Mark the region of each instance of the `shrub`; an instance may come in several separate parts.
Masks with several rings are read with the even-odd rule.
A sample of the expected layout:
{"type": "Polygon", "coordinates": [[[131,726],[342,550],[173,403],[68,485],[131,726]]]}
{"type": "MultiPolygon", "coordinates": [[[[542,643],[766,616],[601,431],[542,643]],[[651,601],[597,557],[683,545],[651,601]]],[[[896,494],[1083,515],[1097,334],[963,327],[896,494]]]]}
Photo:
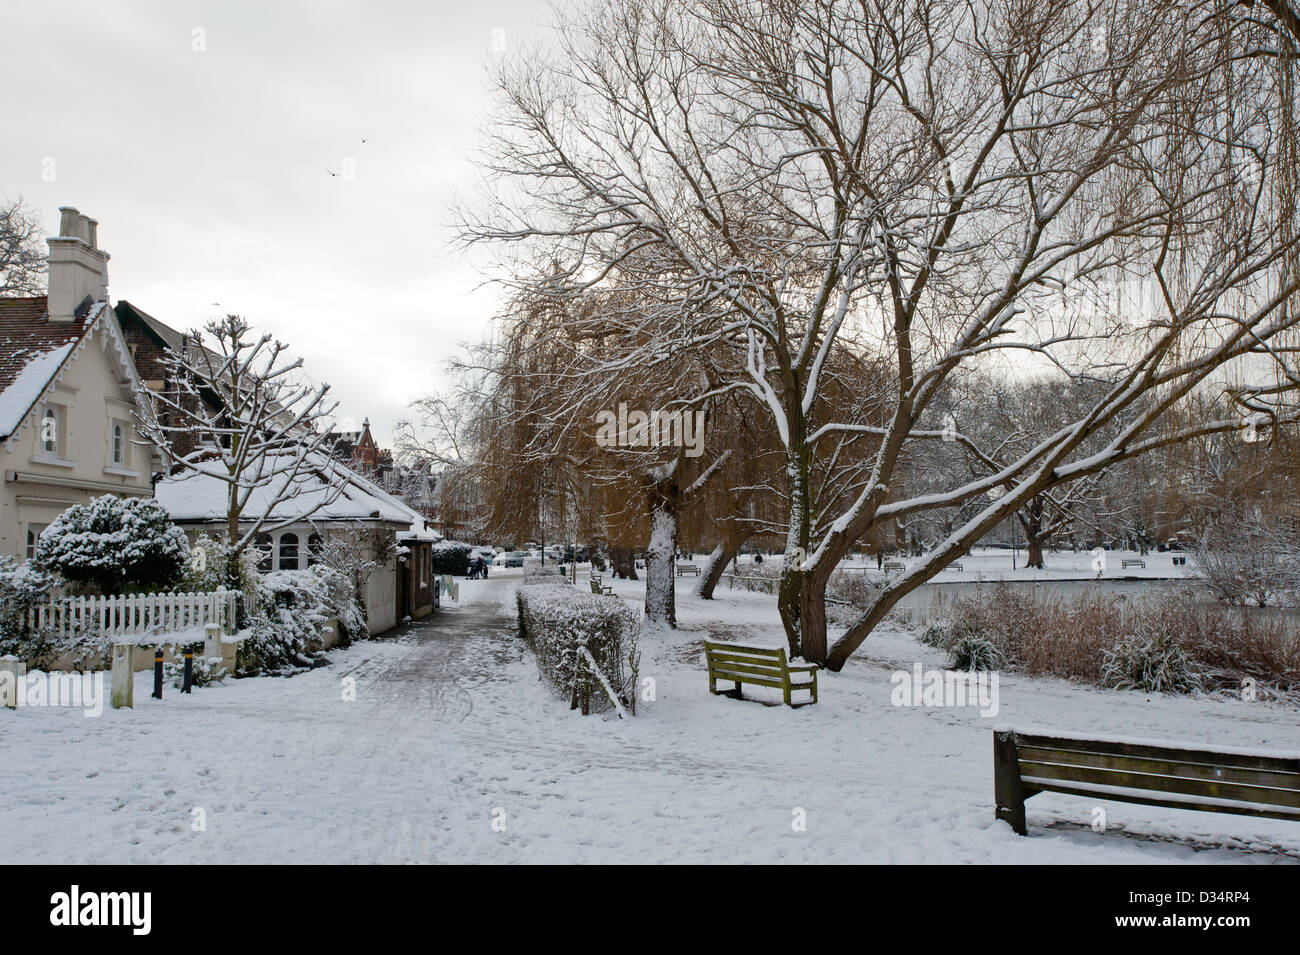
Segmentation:
{"type": "Polygon", "coordinates": [[[38,566],[32,561],[20,561],[8,556],[0,556],[0,655],[12,654],[26,661],[31,667],[45,667],[59,651],[50,634],[29,627],[27,616],[28,611],[46,602],[58,584],[58,579],[38,566]]]}
{"type": "Polygon", "coordinates": [[[999,669],[1002,664],[1002,654],[996,645],[986,638],[977,634],[967,633],[956,637],[950,648],[951,664],[953,669],[972,671],[989,671],[999,669]]]}
{"type": "Polygon", "coordinates": [[[529,559],[524,562],[524,569],[523,584],[528,585],[534,585],[561,582],[561,577],[558,567],[554,565],[546,565],[537,559],[529,559]]]}
{"type": "Polygon", "coordinates": [[[249,626],[240,634],[243,638],[237,659],[236,675],[283,674],[318,665],[321,661],[320,642],[321,629],[329,619],[336,619],[344,632],[340,635],[347,641],[365,632],[365,616],[356,597],[353,582],[342,570],[325,564],[317,564],[306,569],[277,571],[263,576],[262,598],[252,613],[249,626]]]}
{"type": "MultiPolygon", "coordinates": [[[[194,650],[191,673],[192,686],[201,687],[221,682],[230,674],[227,668],[218,660],[208,660],[202,656],[201,644],[197,649],[191,647],[185,648],[194,650]]],[[[175,688],[182,688],[184,684],[184,664],[183,660],[164,663],[164,674],[175,688]]]]}
{"type": "Polygon", "coordinates": [[[443,540],[434,544],[432,548],[431,566],[433,574],[444,574],[456,576],[467,576],[469,571],[469,565],[472,548],[469,544],[457,541],[443,540]]]}
{"type": "Polygon", "coordinates": [[[167,512],[156,500],[145,498],[118,498],[106,494],[83,505],[75,505],[61,514],[38,538],[35,558],[40,565],[58,573],[68,581],[83,584],[107,594],[157,590],[177,583],[182,577],[189,550],[184,531],[170,523],[167,512]]]}
{"type": "Polygon", "coordinates": [[[634,712],[639,653],[636,646],[641,627],[639,616],[620,599],[580,593],[568,587],[556,585],[522,588],[516,593],[520,631],[536,657],[541,675],[561,697],[569,699],[571,708],[602,710],[611,706],[598,679],[581,653],[584,646],[620,701],[634,712]]]}
{"type": "Polygon", "coordinates": [[[1173,637],[1166,634],[1143,639],[1133,636],[1125,638],[1103,654],[1102,673],[1103,685],[1123,689],[1136,689],[1151,692],[1189,693],[1199,688],[1200,680],[1186,654],[1173,637]]]}

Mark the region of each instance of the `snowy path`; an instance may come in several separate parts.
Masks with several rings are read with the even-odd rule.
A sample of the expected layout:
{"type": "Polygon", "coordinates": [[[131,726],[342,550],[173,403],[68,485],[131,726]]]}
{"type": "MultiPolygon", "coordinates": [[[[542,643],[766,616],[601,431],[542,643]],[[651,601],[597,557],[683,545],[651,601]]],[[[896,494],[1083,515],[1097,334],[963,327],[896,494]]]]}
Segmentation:
{"type": "MultiPolygon", "coordinates": [[[[1091,832],[1089,801],[1045,794],[1029,802],[1032,837],[1023,840],[992,821],[991,724],[1007,722],[1300,750],[1296,710],[1275,706],[1102,692],[1053,680],[1004,679],[1000,717],[986,720],[972,710],[898,709],[889,704],[890,671],[940,659],[901,632],[872,637],[865,655],[840,674],[823,674],[821,704],[796,711],[709,696],[698,644],[712,630],[778,641],[770,597],[738,591],[708,603],[679,592],[683,631],[644,638],[642,674],[655,679],[656,695],[632,722],[577,716],[547,693],[512,627],[514,578],[495,576],[489,582],[462,582],[463,602],[384,640],[366,642],[332,655],[332,665],[288,679],[254,679],[198,690],[187,699],[168,687],[163,703],[148,699],[148,674],[139,675],[136,709],[87,719],[75,710],[0,711],[0,761],[19,770],[0,777],[0,813],[16,862],[555,862],[769,861],[812,862],[1300,862],[1300,824],[1107,804],[1110,823],[1124,831],[1091,832]],[[190,827],[194,807],[205,809],[206,831],[190,827]],[[341,699],[347,677],[356,679],[356,702],[341,699]],[[807,832],[790,826],[797,808],[806,811],[807,832]]],[[[616,582],[632,599],[638,585],[616,582]]]]}

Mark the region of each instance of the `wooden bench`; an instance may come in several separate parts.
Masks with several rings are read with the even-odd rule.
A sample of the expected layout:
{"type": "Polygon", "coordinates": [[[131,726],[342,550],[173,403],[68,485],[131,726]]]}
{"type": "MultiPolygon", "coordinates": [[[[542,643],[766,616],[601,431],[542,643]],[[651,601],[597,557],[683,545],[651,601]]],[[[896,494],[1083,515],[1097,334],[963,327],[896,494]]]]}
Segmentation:
{"type": "Polygon", "coordinates": [[[1044,791],[1175,808],[1239,814],[1300,821],[1300,755],[1278,755],[1191,749],[1167,743],[1110,741],[1062,735],[1033,735],[1002,727],[994,729],[994,755],[996,818],[1007,821],[1018,834],[1026,835],[1024,800],[1044,791]]]}
{"type": "Polygon", "coordinates": [[[894,570],[902,571],[905,570],[905,565],[902,561],[894,560],[887,560],[883,562],[882,569],[886,572],[894,570]]]}
{"type": "Polygon", "coordinates": [[[1174,566],[1186,566],[1186,556],[1182,555],[1177,556],[1173,556],[1171,559],[1174,566]]]}
{"type": "Polygon", "coordinates": [[[706,641],[705,646],[708,665],[710,692],[716,695],[723,694],[742,700],[741,684],[745,683],[782,689],[784,704],[794,707],[817,703],[817,665],[791,665],[787,660],[785,648],[760,647],[751,645],[706,641]],[[811,698],[796,704],[791,700],[793,691],[807,691],[811,698]],[[718,679],[734,683],[733,689],[720,691],[716,688],[718,679]],[[810,679],[791,679],[808,675],[810,679]]]}
{"type": "Polygon", "coordinates": [[[590,587],[593,595],[614,595],[613,587],[608,585],[603,585],[603,578],[593,575],[590,579],[590,587]]]}
{"type": "Polygon", "coordinates": [[[1145,569],[1146,563],[1144,559],[1125,559],[1121,561],[1122,569],[1128,568],[1131,566],[1137,566],[1145,569]]]}
{"type": "Polygon", "coordinates": [[[676,565],[677,571],[677,576],[682,576],[687,573],[691,573],[697,576],[701,574],[699,566],[693,563],[679,563],[676,565]]]}
{"type": "Polygon", "coordinates": [[[954,570],[960,572],[964,570],[963,564],[959,561],[955,561],[949,565],[948,564],[948,569],[954,570]]]}

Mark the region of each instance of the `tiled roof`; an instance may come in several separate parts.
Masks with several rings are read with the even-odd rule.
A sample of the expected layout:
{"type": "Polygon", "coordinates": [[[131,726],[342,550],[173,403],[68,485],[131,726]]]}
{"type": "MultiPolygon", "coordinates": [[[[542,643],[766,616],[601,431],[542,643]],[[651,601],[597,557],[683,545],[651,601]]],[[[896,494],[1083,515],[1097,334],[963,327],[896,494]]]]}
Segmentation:
{"type": "Polygon", "coordinates": [[[95,305],[83,306],[71,322],[52,322],[47,319],[47,297],[0,298],[0,440],[9,437],[18,427],[90,327],[101,310],[95,305]]]}

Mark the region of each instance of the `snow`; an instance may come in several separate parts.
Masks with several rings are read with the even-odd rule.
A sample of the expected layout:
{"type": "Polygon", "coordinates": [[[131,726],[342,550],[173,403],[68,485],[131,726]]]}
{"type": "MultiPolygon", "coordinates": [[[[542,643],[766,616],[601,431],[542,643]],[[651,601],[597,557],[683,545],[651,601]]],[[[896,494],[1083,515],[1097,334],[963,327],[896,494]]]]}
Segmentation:
{"type": "MultiPolygon", "coordinates": [[[[245,514],[263,514],[274,504],[268,516],[271,521],[287,520],[305,514],[318,521],[367,519],[409,525],[411,531],[403,533],[403,539],[437,539],[438,535],[423,530],[424,518],[412,509],[351,469],[318,452],[311,455],[316,460],[311,467],[302,470],[294,487],[286,490],[288,464],[277,464],[274,455],[269,456],[264,483],[254,488],[244,509],[245,514]]],[[[225,473],[222,462],[214,460],[209,466],[213,474],[189,471],[158,481],[155,496],[166,507],[174,522],[225,521],[230,483],[218,476],[225,473]]]]}
{"type": "MultiPolygon", "coordinates": [[[[820,703],[796,710],[752,702],[775,699],[778,692],[746,686],[746,702],[709,694],[701,641],[708,638],[780,647],[784,642],[771,595],[722,589],[714,601],[678,596],[680,629],[642,638],[640,677],[654,679],[654,701],[639,699],[634,719],[580,717],[539,683],[536,664],[513,631],[513,594],[522,574],[512,569],[484,581],[460,581],[461,603],[381,639],[330,652],[332,664],[288,678],[252,678],[150,700],[150,674],[137,674],[136,707],[87,720],[71,708],[0,711],[0,794],[9,830],[30,835],[10,842],[10,862],[242,863],[473,862],[1063,863],[1067,864],[1300,862],[1300,823],[1043,793],[1028,801],[1029,838],[993,820],[992,721],[973,708],[891,706],[891,673],[913,667],[942,668],[945,657],[892,625],[872,635],[842,673],[820,673],[820,703]],[[1104,803],[1109,832],[1089,829],[1097,803],[1104,803]],[[191,809],[205,809],[206,831],[191,831],[191,809]],[[792,831],[792,813],[806,811],[807,831],[792,831]],[[343,699],[347,677],[355,681],[356,701],[343,699]]],[[[1300,712],[1286,704],[1102,690],[1058,680],[1003,674],[998,723],[1034,733],[1045,727],[1214,748],[1237,747],[1283,753],[1300,749],[1300,712]]],[[[644,584],[605,578],[632,607],[640,610],[644,584]]]]}
{"type": "Polygon", "coordinates": [[[69,342],[49,350],[33,354],[11,384],[0,395],[0,436],[10,436],[19,426],[78,342],[69,342]]]}

